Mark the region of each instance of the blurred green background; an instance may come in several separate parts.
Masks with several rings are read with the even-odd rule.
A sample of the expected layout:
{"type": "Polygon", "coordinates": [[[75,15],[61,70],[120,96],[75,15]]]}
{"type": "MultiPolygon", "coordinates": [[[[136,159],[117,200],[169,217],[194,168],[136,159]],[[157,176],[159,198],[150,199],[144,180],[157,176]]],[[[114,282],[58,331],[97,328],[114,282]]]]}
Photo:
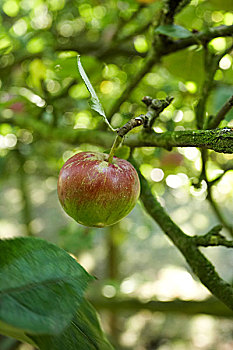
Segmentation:
{"type": "MultiPolygon", "coordinates": [[[[153,34],[150,26],[159,16],[163,1],[109,0],[104,1],[58,0],[2,0],[0,21],[0,238],[30,235],[41,237],[58,245],[76,256],[78,260],[98,280],[89,287],[89,297],[94,303],[96,296],[108,299],[137,297],[142,303],[151,300],[204,300],[211,295],[195,277],[182,256],[145,212],[140,201],[128,217],[112,227],[101,229],[86,228],[76,223],[63,212],[58,201],[56,190],[58,173],[64,162],[76,152],[88,150],[107,151],[92,137],[89,143],[76,142],[69,138],[69,131],[78,129],[99,130],[106,129],[101,117],[91,110],[88,103],[89,94],[79,75],[76,64],[77,53],[81,55],[82,63],[105,109],[107,114],[127,84],[144,63],[144,58],[150,48],[153,34]]],[[[148,310],[111,310],[111,305],[108,310],[99,310],[104,328],[117,349],[152,350],[229,350],[233,348],[233,328],[231,319],[199,314],[191,316],[182,313],[152,312],[148,310]]],[[[200,151],[195,148],[177,148],[170,152],[157,148],[140,148],[135,150],[135,157],[154,194],[158,196],[176,223],[189,235],[202,234],[219,222],[206,198],[206,183],[198,189],[191,184],[199,177],[201,167],[200,151]]],[[[154,127],[156,132],[171,130],[186,130],[195,128],[195,116],[194,109],[206,74],[203,67],[203,50],[197,46],[168,55],[147,74],[112,119],[113,128],[121,126],[131,117],[147,111],[140,99],[148,94],[154,98],[164,98],[168,95],[174,96],[174,102],[161,114],[154,127]]],[[[232,0],[193,1],[176,18],[176,23],[188,29],[201,31],[208,27],[233,24],[232,0]]],[[[208,115],[215,114],[233,93],[232,54],[227,54],[221,59],[215,78],[213,91],[208,100],[208,115]]],[[[218,203],[227,221],[232,224],[233,190],[233,171],[229,171],[213,187],[213,197],[218,203]]],[[[224,247],[202,249],[215,265],[217,270],[228,282],[232,282],[233,261],[231,252],[224,247]]],[[[209,181],[215,179],[223,170],[233,166],[233,156],[211,152],[207,166],[209,181]]],[[[213,53],[222,53],[231,42],[232,38],[215,38],[210,44],[213,53]]],[[[233,127],[232,111],[220,125],[233,127]]],[[[18,345],[20,350],[30,349],[29,345],[18,345]]],[[[124,147],[121,154],[124,158],[129,150],[124,147]]]]}

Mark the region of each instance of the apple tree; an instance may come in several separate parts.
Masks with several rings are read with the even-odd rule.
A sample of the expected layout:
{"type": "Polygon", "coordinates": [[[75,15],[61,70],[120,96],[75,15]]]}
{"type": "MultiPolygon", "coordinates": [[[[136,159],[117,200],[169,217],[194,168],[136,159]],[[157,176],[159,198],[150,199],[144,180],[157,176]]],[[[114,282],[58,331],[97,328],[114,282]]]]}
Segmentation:
{"type": "MultiPolygon", "coordinates": [[[[233,20],[231,0],[171,0],[131,0],[121,1],[43,0],[36,2],[24,0],[4,0],[1,8],[0,61],[0,144],[1,204],[0,253],[0,347],[4,350],[21,349],[21,342],[43,350],[107,349],[153,349],[162,347],[164,341],[171,344],[177,333],[181,339],[184,323],[171,335],[167,330],[168,318],[161,322],[163,330],[154,332],[153,324],[147,327],[147,315],[129,332],[120,333],[130,315],[146,309],[153,320],[153,312],[190,315],[204,314],[231,319],[233,310],[232,263],[233,233],[232,213],[233,199],[233,124],[232,119],[233,95],[232,80],[233,20]],[[166,286],[178,283],[179,292],[159,297],[159,283],[149,281],[158,278],[164,264],[174,264],[174,259],[182,265],[185,278],[168,281],[166,286]],[[197,284],[205,297],[201,302],[191,291],[197,284]],[[210,254],[211,246],[219,251],[220,260],[210,254]],[[185,295],[185,289],[191,278],[193,284],[185,295]],[[95,309],[100,311],[104,332],[95,309]],[[218,272],[221,258],[223,267],[223,273],[218,272]],[[122,311],[127,314],[121,319],[122,311]]],[[[193,344],[184,341],[185,347],[190,348],[193,344]]]]}

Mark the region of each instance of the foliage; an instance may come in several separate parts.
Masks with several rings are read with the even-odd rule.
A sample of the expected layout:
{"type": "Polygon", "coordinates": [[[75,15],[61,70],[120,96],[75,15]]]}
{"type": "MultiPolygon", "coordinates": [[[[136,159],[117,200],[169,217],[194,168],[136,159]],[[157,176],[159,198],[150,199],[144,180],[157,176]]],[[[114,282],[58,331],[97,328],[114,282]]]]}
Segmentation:
{"type": "MultiPolygon", "coordinates": [[[[14,236],[38,236],[44,238],[26,237],[0,241],[0,333],[37,345],[42,349],[75,349],[78,343],[80,348],[112,349],[101,330],[95,311],[83,295],[92,277],[59,246],[81,258],[87,256],[96,264],[91,272],[99,277],[99,281],[92,282],[88,290],[94,304],[104,306],[104,298],[116,297],[114,304],[106,303],[108,311],[121,305],[127,310],[141,308],[162,308],[162,312],[191,310],[178,302],[150,304],[148,298],[160,298],[153,291],[153,280],[168,265],[184,265],[167,244],[158,228],[145,213],[149,213],[185,258],[190,278],[196,275],[217,299],[196,307],[197,312],[229,317],[232,307],[232,264],[225,247],[232,248],[232,193],[233,189],[232,80],[232,2],[227,0],[195,1],[149,1],[41,0],[36,2],[27,0],[3,0],[0,18],[0,70],[1,74],[0,109],[0,171],[3,202],[0,206],[1,218],[0,235],[4,238],[14,236]],[[118,134],[116,155],[133,162],[142,179],[142,202],[130,216],[117,225],[100,231],[83,227],[70,221],[62,213],[55,193],[58,172],[65,161],[76,152],[92,150],[109,153],[117,130],[118,134]],[[225,282],[215,268],[216,257],[211,264],[208,253],[199,247],[221,246],[225,249],[217,248],[226,265],[222,271],[225,282]],[[125,300],[125,295],[137,297],[137,302],[125,300]],[[79,59],[79,73],[77,66],[77,55],[81,55],[82,65],[79,59]],[[138,293],[133,289],[134,281],[138,287],[138,293]],[[140,116],[140,124],[134,121],[140,116]]],[[[154,334],[154,329],[159,329],[153,316],[147,327],[147,316],[136,322],[137,314],[132,316],[132,324],[137,324],[129,336],[118,337],[117,314],[114,310],[110,315],[111,337],[117,348],[151,349],[165,342],[175,342],[178,329],[172,334],[166,331],[173,319],[168,317],[161,321],[161,331],[154,334]],[[140,339],[135,335],[140,324],[140,339]]],[[[128,313],[120,325],[127,328],[128,313]]],[[[186,348],[191,348],[192,344],[183,339],[186,348]]],[[[173,296],[182,298],[183,293],[173,296]]]]}

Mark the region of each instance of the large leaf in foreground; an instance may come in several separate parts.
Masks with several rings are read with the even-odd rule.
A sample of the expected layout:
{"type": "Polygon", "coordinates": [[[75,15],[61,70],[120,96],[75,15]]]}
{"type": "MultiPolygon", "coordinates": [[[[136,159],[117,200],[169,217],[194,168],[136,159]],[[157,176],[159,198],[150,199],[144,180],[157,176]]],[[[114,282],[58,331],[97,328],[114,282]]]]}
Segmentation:
{"type": "Polygon", "coordinates": [[[73,319],[70,324],[62,333],[57,336],[33,336],[32,338],[34,342],[38,345],[41,350],[78,350],[113,350],[113,348],[107,340],[104,335],[100,327],[98,319],[95,311],[91,304],[87,300],[83,299],[83,301],[73,319]]]}
{"type": "Polygon", "coordinates": [[[57,334],[63,330],[71,320],[83,299],[83,293],[87,286],[88,281],[92,278],[72,257],[63,250],[41,239],[29,238],[17,238],[8,240],[0,240],[0,333],[12,335],[12,328],[15,333],[44,334],[57,334]]]}

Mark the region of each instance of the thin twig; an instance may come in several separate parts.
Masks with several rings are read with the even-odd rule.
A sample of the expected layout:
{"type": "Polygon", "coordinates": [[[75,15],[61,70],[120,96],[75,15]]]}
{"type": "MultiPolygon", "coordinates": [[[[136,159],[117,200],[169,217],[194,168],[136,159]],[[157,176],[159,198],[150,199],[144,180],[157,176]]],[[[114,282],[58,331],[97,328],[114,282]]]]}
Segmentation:
{"type": "Polygon", "coordinates": [[[147,121],[147,117],[143,115],[140,116],[135,118],[133,118],[127,122],[127,123],[117,130],[117,135],[112,146],[109,154],[108,161],[110,163],[112,163],[114,155],[116,150],[120,145],[123,140],[124,136],[130,131],[134,128],[140,126],[146,122],[147,121]]]}
{"type": "Polygon", "coordinates": [[[213,200],[212,190],[207,181],[207,189],[208,193],[207,198],[212,208],[220,222],[228,231],[231,236],[233,237],[233,226],[229,224],[225,217],[222,213],[220,209],[214,199],[213,200]]]}
{"type": "Polygon", "coordinates": [[[214,199],[213,198],[212,193],[212,189],[207,177],[207,170],[206,166],[208,159],[208,155],[207,150],[203,150],[202,148],[201,153],[202,165],[202,169],[199,180],[199,184],[204,179],[207,185],[207,200],[209,201],[210,205],[214,211],[221,224],[226,228],[232,237],[233,237],[233,226],[230,225],[225,218],[218,207],[218,206],[214,199]]]}
{"type": "Polygon", "coordinates": [[[201,32],[195,33],[193,33],[190,37],[173,41],[174,42],[170,42],[170,44],[163,48],[162,55],[166,55],[184,49],[193,45],[199,45],[203,43],[204,42],[206,43],[217,37],[221,37],[232,36],[233,34],[233,25],[227,26],[223,25],[221,26],[216,27],[212,28],[209,28],[201,32]]]}
{"type": "Polygon", "coordinates": [[[233,106],[233,94],[226,102],[222,107],[218,113],[217,113],[215,117],[211,117],[213,118],[209,120],[208,127],[210,129],[212,129],[216,128],[225,117],[228,112],[230,111],[233,106]]]}
{"type": "Polygon", "coordinates": [[[224,236],[220,234],[221,228],[222,230],[222,225],[218,225],[214,227],[209,231],[209,232],[204,235],[200,236],[193,236],[192,239],[197,246],[201,246],[205,247],[212,246],[224,246],[228,248],[233,248],[233,241],[227,240],[224,236]]]}
{"type": "Polygon", "coordinates": [[[161,99],[163,100],[157,99],[153,99],[149,97],[144,97],[144,99],[142,100],[148,107],[148,111],[146,115],[147,116],[149,120],[149,125],[147,126],[151,129],[155,121],[159,116],[162,111],[170,105],[174,98],[169,96],[167,96],[166,99],[161,99]]]}

